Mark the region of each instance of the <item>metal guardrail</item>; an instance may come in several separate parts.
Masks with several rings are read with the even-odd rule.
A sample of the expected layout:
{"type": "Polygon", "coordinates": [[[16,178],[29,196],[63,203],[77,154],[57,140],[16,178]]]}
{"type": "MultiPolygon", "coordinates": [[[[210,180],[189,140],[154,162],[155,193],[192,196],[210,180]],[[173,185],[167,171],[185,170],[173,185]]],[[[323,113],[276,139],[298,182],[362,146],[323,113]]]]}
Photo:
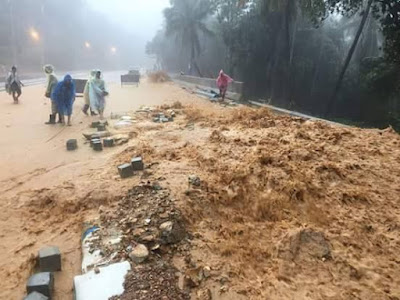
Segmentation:
{"type": "MultiPolygon", "coordinates": [[[[22,80],[24,86],[33,86],[46,83],[46,79],[44,76],[43,78],[39,78],[33,79],[22,80]]],[[[80,72],[78,73],[73,73],[71,74],[73,78],[83,77],[87,76],[87,72],[80,72]]],[[[6,91],[5,90],[5,82],[0,82],[0,92],[6,91]]],[[[86,80],[82,80],[78,79],[80,81],[84,81],[86,85],[86,80]]],[[[83,93],[83,88],[82,91],[81,93],[83,93]]]]}

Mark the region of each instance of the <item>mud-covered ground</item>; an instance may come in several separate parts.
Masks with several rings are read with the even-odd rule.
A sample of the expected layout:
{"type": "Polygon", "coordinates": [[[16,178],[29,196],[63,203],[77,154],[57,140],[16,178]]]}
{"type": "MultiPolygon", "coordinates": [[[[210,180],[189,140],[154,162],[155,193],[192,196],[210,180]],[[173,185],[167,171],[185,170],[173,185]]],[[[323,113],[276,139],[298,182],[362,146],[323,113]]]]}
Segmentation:
{"type": "MultiPolygon", "coordinates": [[[[87,161],[85,156],[66,163],[36,170],[1,182],[4,195],[1,205],[1,279],[5,286],[0,293],[0,299],[21,298],[36,251],[44,244],[60,245],[63,255],[64,271],[56,276],[56,299],[71,299],[72,276],[80,270],[80,237],[83,221],[97,217],[104,211],[112,212],[125,200],[130,190],[146,182],[157,182],[174,199],[173,206],[179,212],[188,235],[163,256],[167,264],[151,259],[143,265],[133,266],[139,270],[136,277],[130,273],[125,284],[128,289],[139,282],[144,290],[152,288],[144,284],[150,271],[163,275],[165,282],[158,283],[161,287],[175,283],[178,287],[172,289],[175,294],[191,294],[193,299],[400,299],[400,261],[397,254],[400,249],[399,197],[400,193],[400,137],[391,130],[363,130],[275,115],[268,111],[239,107],[225,107],[211,103],[167,82],[154,86],[162,101],[170,104],[161,108],[165,113],[173,109],[176,115],[175,121],[163,124],[153,122],[154,112],[130,113],[136,122],[122,131],[132,137],[127,144],[93,155],[87,161]],[[132,178],[121,181],[116,170],[118,164],[128,162],[135,155],[141,155],[149,168],[132,178]]],[[[160,299],[168,299],[168,294],[161,294],[160,299]]],[[[121,299],[130,299],[126,294],[121,299]]],[[[131,235],[129,241],[136,241],[131,235]]]]}
{"type": "MultiPolygon", "coordinates": [[[[219,299],[396,299],[400,298],[399,281],[400,268],[397,254],[399,250],[400,138],[393,130],[366,130],[334,126],[323,123],[275,115],[266,110],[243,108],[225,108],[200,102],[178,111],[178,117],[175,122],[153,128],[141,121],[141,140],[131,149],[142,154],[147,161],[158,163],[153,176],[164,179],[163,183],[174,193],[192,234],[190,259],[178,253],[174,263],[197,283],[192,291],[193,297],[219,299]],[[188,178],[192,174],[202,179],[199,187],[189,185],[188,178]],[[197,273],[205,268],[210,269],[210,277],[205,278],[197,273]]],[[[129,157],[129,151],[120,157],[121,162],[129,157]]]]}

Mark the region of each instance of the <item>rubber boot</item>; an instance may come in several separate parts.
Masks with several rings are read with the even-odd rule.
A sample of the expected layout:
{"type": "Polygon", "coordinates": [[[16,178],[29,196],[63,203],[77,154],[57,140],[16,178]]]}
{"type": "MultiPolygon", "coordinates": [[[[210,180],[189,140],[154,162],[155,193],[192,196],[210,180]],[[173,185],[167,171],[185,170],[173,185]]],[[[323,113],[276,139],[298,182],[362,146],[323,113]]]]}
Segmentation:
{"type": "MultiPolygon", "coordinates": [[[[63,123],[63,120],[60,114],[58,112],[58,122],[59,124],[63,123]]],[[[56,115],[54,118],[55,120],[56,115]]]]}
{"type": "Polygon", "coordinates": [[[49,116],[49,121],[44,124],[48,125],[52,125],[56,124],[55,119],[56,119],[56,115],[52,114],[49,116]]]}
{"type": "Polygon", "coordinates": [[[97,116],[98,114],[91,109],[90,110],[91,116],[97,116]]]}
{"type": "Polygon", "coordinates": [[[89,115],[88,114],[89,105],[87,104],[85,104],[82,110],[82,111],[85,115],[89,115]]]}

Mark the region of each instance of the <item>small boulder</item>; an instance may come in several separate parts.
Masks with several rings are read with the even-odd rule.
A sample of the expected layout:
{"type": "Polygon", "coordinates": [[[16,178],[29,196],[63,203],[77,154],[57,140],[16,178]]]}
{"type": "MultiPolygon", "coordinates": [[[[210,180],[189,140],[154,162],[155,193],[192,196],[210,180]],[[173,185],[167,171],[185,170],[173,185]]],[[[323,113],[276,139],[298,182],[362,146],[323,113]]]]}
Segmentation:
{"type": "Polygon", "coordinates": [[[137,246],[133,247],[133,248],[129,255],[130,259],[134,262],[138,264],[142,263],[143,262],[148,258],[149,254],[149,252],[146,246],[142,244],[138,244],[137,246]]]}
{"type": "Polygon", "coordinates": [[[163,244],[174,244],[179,242],[185,238],[186,232],[183,226],[177,223],[177,222],[168,221],[163,223],[159,226],[160,232],[160,239],[163,244]]]}

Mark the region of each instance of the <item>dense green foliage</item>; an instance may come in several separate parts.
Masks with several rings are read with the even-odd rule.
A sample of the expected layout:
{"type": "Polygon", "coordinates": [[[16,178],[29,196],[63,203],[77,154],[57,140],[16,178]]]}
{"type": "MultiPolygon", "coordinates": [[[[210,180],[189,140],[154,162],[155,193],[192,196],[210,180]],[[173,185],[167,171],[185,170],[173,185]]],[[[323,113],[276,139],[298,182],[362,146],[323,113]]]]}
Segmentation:
{"type": "MultiPolygon", "coordinates": [[[[329,117],[337,119],[344,119],[368,126],[399,126],[400,113],[398,92],[399,78],[400,36],[400,4],[394,0],[255,0],[251,1],[239,0],[216,0],[212,1],[204,0],[186,0],[186,6],[193,7],[204,4],[208,11],[203,11],[201,20],[206,27],[214,32],[213,36],[196,32],[197,46],[196,55],[191,56],[186,43],[184,47],[166,34],[164,29],[149,43],[147,51],[158,59],[159,66],[173,72],[185,71],[195,75],[215,76],[220,69],[224,69],[237,80],[245,81],[246,98],[263,99],[273,104],[317,115],[324,115],[329,107],[329,101],[333,100],[332,107],[329,111],[329,117]],[[188,70],[187,65],[195,59],[198,70],[188,70]],[[371,14],[366,13],[369,1],[371,1],[371,14]]],[[[189,14],[171,0],[171,6],[165,13],[166,25],[170,24],[172,20],[168,10],[180,11],[183,16],[189,14]]],[[[175,36],[183,38],[183,34],[175,30],[175,36]]],[[[186,33],[185,40],[191,40],[190,33],[186,33]]]]}

